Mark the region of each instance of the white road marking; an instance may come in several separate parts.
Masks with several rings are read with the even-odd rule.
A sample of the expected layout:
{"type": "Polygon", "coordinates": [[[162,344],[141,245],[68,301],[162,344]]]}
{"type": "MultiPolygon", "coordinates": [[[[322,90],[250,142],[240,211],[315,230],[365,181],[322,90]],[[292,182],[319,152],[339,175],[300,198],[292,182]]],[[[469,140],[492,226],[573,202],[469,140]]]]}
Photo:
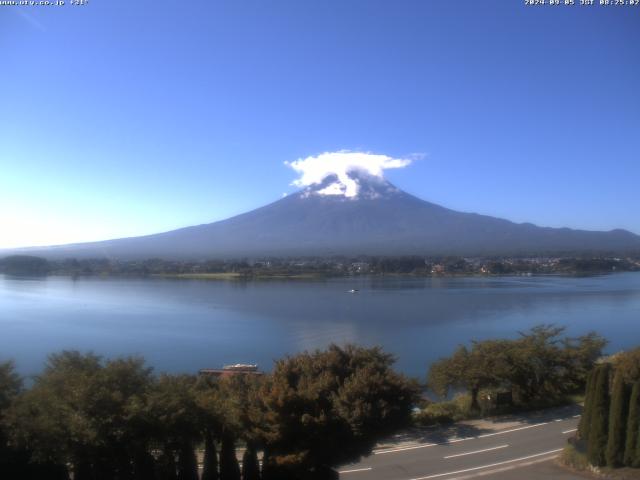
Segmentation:
{"type": "Polygon", "coordinates": [[[469,440],[475,439],[478,437],[465,437],[461,438],[456,438],[449,440],[446,442],[440,444],[440,445],[445,444],[449,444],[456,443],[469,440]]]}
{"type": "Polygon", "coordinates": [[[545,425],[549,424],[549,422],[545,422],[541,423],[535,424],[503,431],[480,435],[475,438],[484,438],[492,436],[504,434],[527,429],[534,428],[545,425]]]}
{"type": "Polygon", "coordinates": [[[556,455],[550,457],[542,457],[530,460],[525,462],[521,462],[516,464],[503,466],[487,470],[472,472],[466,475],[454,477],[448,480],[465,480],[473,478],[484,477],[498,473],[508,471],[525,467],[549,461],[558,456],[556,455]]]}
{"type": "Polygon", "coordinates": [[[463,456],[480,453],[491,451],[499,449],[506,448],[510,445],[506,444],[498,446],[475,451],[457,454],[446,456],[442,458],[447,459],[454,458],[458,457],[463,456]]]}
{"type": "Polygon", "coordinates": [[[577,431],[577,428],[572,429],[568,430],[562,432],[562,434],[572,433],[573,432],[577,431]]]}
{"type": "Polygon", "coordinates": [[[377,451],[373,452],[374,455],[377,455],[397,452],[402,451],[418,449],[430,447],[438,445],[440,445],[436,443],[431,443],[433,444],[425,444],[406,447],[400,447],[392,449],[377,451]]]}
{"type": "Polygon", "coordinates": [[[340,474],[351,473],[367,471],[371,471],[372,469],[372,467],[365,467],[367,468],[352,469],[348,470],[344,470],[337,472],[340,474]]]}
{"type": "Polygon", "coordinates": [[[413,478],[412,480],[424,480],[462,473],[483,469],[516,462],[526,460],[537,457],[548,455],[562,451],[562,448],[527,456],[505,461],[461,470],[436,474],[427,476],[413,478]]]}
{"type": "Polygon", "coordinates": [[[445,445],[469,440],[489,437],[523,430],[537,427],[549,424],[549,422],[544,422],[542,423],[534,424],[507,430],[470,437],[466,437],[458,439],[449,440],[441,443],[434,443],[394,448],[384,450],[374,451],[373,454],[376,455],[392,453],[403,451],[412,450],[431,447],[439,445],[445,445]]]}

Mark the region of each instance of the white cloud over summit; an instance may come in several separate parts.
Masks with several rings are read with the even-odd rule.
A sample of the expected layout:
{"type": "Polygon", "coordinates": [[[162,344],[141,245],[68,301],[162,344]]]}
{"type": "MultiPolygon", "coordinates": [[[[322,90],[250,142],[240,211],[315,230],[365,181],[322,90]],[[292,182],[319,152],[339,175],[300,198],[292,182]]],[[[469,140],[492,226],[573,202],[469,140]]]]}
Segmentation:
{"type": "Polygon", "coordinates": [[[312,156],[284,163],[301,175],[291,184],[300,187],[305,187],[320,183],[328,176],[333,174],[337,176],[338,181],[317,192],[324,195],[343,195],[347,197],[355,197],[358,193],[358,183],[347,175],[350,171],[359,170],[379,178],[383,178],[384,170],[406,167],[411,163],[411,159],[400,159],[382,155],[363,152],[338,151],[336,152],[326,152],[316,156],[312,156]]]}

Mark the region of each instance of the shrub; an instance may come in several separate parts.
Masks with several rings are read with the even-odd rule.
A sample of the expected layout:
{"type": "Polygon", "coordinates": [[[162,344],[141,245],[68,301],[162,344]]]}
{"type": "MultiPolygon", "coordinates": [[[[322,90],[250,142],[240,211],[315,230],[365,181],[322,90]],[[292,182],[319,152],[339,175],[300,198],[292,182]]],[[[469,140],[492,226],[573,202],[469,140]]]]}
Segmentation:
{"type": "Polygon", "coordinates": [[[566,445],[561,454],[560,461],[565,465],[577,470],[585,470],[589,469],[589,463],[587,459],[586,454],[580,451],[572,444],[566,445]]]}
{"type": "Polygon", "coordinates": [[[452,423],[470,417],[470,405],[471,401],[469,395],[459,395],[451,401],[446,402],[432,403],[428,405],[415,415],[414,419],[417,425],[423,426],[440,425],[452,423]]]}

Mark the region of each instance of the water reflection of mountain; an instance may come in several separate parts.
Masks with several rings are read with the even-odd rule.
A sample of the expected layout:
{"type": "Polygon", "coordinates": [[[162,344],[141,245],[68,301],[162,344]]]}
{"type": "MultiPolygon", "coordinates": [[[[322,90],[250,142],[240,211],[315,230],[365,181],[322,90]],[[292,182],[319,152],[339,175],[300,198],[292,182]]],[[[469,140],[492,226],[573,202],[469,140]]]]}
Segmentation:
{"type": "Polygon", "coordinates": [[[25,373],[37,373],[46,354],[65,348],[91,349],[102,355],[142,354],[159,370],[188,371],[230,363],[258,363],[267,369],[275,358],[302,350],[325,347],[330,342],[355,342],[368,345],[379,344],[399,357],[398,367],[409,373],[423,376],[429,363],[441,356],[449,354],[456,345],[475,339],[511,336],[538,323],[554,323],[567,326],[571,335],[597,330],[611,340],[612,351],[639,343],[640,338],[630,334],[629,326],[637,323],[640,310],[640,274],[630,273],[588,278],[554,277],[427,278],[395,277],[344,278],[315,282],[276,281],[236,282],[169,279],[139,279],[89,278],[73,280],[61,277],[20,281],[0,276],[0,351],[8,358],[14,358],[25,373]],[[358,295],[346,293],[349,289],[358,289],[358,295]]]}
{"type": "Polygon", "coordinates": [[[537,311],[547,311],[551,309],[570,309],[577,301],[581,306],[611,301],[622,302],[640,298],[640,274],[622,274],[611,276],[580,278],[569,277],[493,278],[405,278],[373,277],[357,279],[339,279],[321,283],[309,282],[255,282],[246,284],[240,289],[230,284],[199,282],[189,286],[196,292],[184,292],[199,297],[206,296],[221,306],[271,318],[274,322],[318,322],[328,320],[361,323],[383,329],[401,323],[405,326],[444,324],[482,318],[488,319],[513,312],[535,315],[537,311]],[[349,288],[358,288],[359,295],[344,295],[349,288]]]}

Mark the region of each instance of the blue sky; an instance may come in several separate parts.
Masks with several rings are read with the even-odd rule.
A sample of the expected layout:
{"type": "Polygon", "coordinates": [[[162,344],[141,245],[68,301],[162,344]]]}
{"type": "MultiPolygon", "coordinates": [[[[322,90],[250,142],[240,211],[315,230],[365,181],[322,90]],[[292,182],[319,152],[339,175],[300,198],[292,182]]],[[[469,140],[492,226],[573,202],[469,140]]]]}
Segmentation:
{"type": "Polygon", "coordinates": [[[222,219],[275,200],[297,188],[291,185],[298,175],[283,162],[339,150],[370,152],[397,158],[418,158],[409,167],[387,171],[387,178],[408,192],[451,208],[544,225],[596,229],[626,228],[640,234],[640,54],[640,7],[528,7],[519,1],[328,1],[210,1],[173,2],[90,0],[86,6],[0,8],[0,247],[61,243],[138,235],[222,219]]]}

